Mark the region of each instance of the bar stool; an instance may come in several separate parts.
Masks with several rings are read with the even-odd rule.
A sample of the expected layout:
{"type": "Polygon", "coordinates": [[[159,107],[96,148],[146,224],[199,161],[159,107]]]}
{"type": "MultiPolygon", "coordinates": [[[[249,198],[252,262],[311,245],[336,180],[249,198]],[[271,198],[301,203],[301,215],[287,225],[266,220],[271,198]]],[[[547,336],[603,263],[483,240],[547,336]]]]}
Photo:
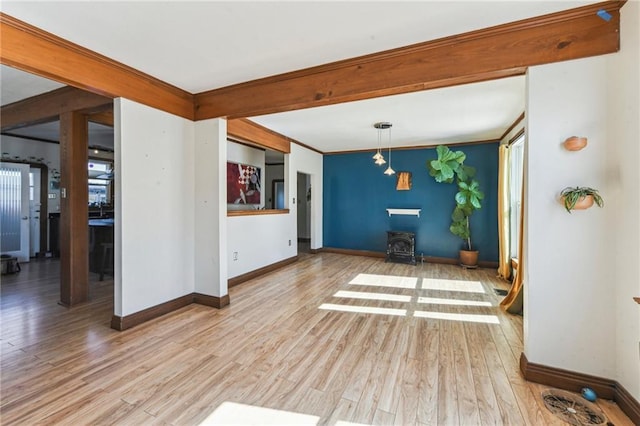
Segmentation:
{"type": "Polygon", "coordinates": [[[114,267],[113,269],[114,255],[113,243],[101,243],[102,255],[99,281],[103,281],[104,276],[105,272],[113,273],[114,267]]]}

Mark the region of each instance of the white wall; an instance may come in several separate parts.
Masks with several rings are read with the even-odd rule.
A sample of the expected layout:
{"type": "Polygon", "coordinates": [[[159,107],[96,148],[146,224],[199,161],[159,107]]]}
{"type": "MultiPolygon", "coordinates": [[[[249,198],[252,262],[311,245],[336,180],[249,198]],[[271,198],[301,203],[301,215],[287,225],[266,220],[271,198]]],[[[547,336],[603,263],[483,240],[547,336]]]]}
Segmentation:
{"type": "Polygon", "coordinates": [[[116,99],[114,104],[115,162],[116,195],[115,200],[115,242],[116,266],[115,289],[115,315],[125,316],[193,292],[194,288],[194,189],[195,185],[194,160],[194,123],[183,118],[124,99],[116,99]]]}
{"type": "MultiPolygon", "coordinates": [[[[60,168],[60,150],[58,144],[42,142],[2,135],[0,138],[0,150],[4,157],[6,152],[8,159],[12,159],[16,156],[26,160],[30,157],[45,159],[42,162],[47,165],[49,174],[48,182],[51,182],[51,174],[54,169],[59,172],[60,168]]],[[[48,213],[56,212],[60,212],[60,206],[59,189],[53,190],[49,187],[41,189],[50,194],[55,194],[56,199],[48,199],[48,213]]]]}
{"type": "Polygon", "coordinates": [[[312,236],[312,248],[322,247],[322,155],[292,143],[290,155],[285,155],[285,196],[288,200],[290,212],[286,214],[227,217],[227,249],[228,277],[231,278],[289,258],[297,255],[297,204],[292,201],[295,197],[297,202],[297,171],[303,172],[311,175],[312,193],[312,236]],[[233,260],[233,252],[237,252],[237,260],[233,260]]]}
{"type": "MultiPolygon", "coordinates": [[[[261,177],[260,206],[240,204],[236,205],[232,204],[227,205],[229,210],[252,210],[265,207],[265,151],[260,149],[253,148],[246,145],[235,143],[236,142],[227,141],[227,160],[230,162],[255,166],[260,168],[261,177]]],[[[226,161],[223,165],[226,177],[226,161]]]]}
{"type": "Polygon", "coordinates": [[[608,229],[613,228],[616,241],[612,248],[613,262],[609,270],[615,274],[615,281],[609,279],[608,286],[615,282],[615,287],[610,290],[615,291],[616,337],[616,378],[636,399],[640,401],[640,306],[633,302],[632,297],[640,295],[640,144],[637,139],[640,134],[640,18],[640,3],[633,1],[625,4],[621,11],[621,51],[617,54],[608,56],[609,90],[608,116],[609,142],[609,172],[611,184],[607,199],[607,207],[610,214],[608,229]]]}
{"type": "Polygon", "coordinates": [[[607,55],[528,68],[526,118],[527,137],[526,142],[526,225],[525,334],[525,353],[531,362],[609,378],[615,377],[615,357],[612,353],[615,342],[615,288],[609,206],[567,213],[558,201],[559,191],[568,186],[587,186],[599,189],[606,202],[610,197],[612,186],[605,159],[615,142],[607,136],[607,55]],[[587,136],[589,141],[588,148],[578,152],[568,152],[560,144],[571,135],[587,136]]]}
{"type": "Polygon", "coordinates": [[[227,157],[226,128],[226,119],[211,119],[195,122],[195,222],[194,226],[195,240],[195,291],[202,294],[220,297],[227,294],[227,256],[226,243],[227,237],[226,216],[227,212],[226,197],[226,161],[227,157]]]}
{"type": "Polygon", "coordinates": [[[292,204],[292,197],[296,197],[297,185],[297,173],[300,172],[310,175],[310,181],[312,196],[311,201],[309,205],[310,209],[311,235],[311,248],[315,249],[323,247],[323,225],[322,206],[323,194],[322,190],[323,174],[323,155],[296,144],[292,143],[291,150],[289,168],[284,168],[288,179],[286,183],[288,190],[287,194],[289,207],[297,218],[297,204],[292,204]]]}

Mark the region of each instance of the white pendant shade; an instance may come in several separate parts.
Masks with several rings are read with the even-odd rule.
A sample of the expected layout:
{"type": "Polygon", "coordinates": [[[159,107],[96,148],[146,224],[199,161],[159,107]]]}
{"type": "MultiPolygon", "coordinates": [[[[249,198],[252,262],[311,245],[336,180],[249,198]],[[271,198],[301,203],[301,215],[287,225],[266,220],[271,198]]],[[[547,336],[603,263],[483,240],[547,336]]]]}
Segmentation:
{"type": "Polygon", "coordinates": [[[385,171],[384,174],[389,175],[389,176],[395,174],[395,172],[391,167],[390,165],[385,171]]]}

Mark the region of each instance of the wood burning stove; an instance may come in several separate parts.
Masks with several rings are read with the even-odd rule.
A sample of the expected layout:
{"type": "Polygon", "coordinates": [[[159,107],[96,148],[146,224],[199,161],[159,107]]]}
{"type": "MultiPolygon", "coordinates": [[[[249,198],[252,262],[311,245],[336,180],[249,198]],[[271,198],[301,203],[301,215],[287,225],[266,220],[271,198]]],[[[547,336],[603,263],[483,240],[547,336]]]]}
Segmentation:
{"type": "Polygon", "coordinates": [[[415,248],[415,234],[411,232],[399,231],[387,231],[387,246],[386,261],[389,262],[404,263],[416,265],[415,248]]]}

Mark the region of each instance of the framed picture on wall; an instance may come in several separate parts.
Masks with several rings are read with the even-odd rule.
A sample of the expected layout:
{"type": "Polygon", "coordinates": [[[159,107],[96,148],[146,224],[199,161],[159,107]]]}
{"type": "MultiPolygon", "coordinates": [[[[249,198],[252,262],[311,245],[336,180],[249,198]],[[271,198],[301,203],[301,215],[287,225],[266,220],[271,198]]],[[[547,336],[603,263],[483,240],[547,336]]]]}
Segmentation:
{"type": "Polygon", "coordinates": [[[255,166],[231,162],[227,162],[227,204],[237,204],[260,205],[261,201],[261,169],[255,166]]]}
{"type": "Polygon", "coordinates": [[[411,181],[412,177],[411,172],[402,171],[397,173],[397,179],[396,190],[410,190],[412,182],[411,181]]]}

